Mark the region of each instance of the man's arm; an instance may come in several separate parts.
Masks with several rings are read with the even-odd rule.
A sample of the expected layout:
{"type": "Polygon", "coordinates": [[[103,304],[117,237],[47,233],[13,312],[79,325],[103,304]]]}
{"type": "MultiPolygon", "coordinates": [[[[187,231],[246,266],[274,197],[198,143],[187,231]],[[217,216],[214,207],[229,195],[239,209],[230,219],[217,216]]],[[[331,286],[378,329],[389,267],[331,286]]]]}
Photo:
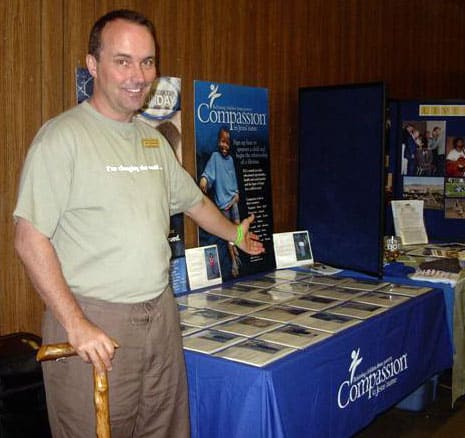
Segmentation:
{"type": "MultiPolygon", "coordinates": [[[[209,199],[204,196],[202,200],[185,213],[194,220],[197,224],[208,232],[217,236],[227,241],[234,242],[237,237],[237,225],[227,219],[209,199]]],[[[243,239],[239,246],[240,249],[252,255],[257,255],[264,252],[263,244],[259,240],[258,236],[253,233],[249,232],[249,227],[255,217],[252,215],[241,222],[243,235],[243,239]]]]}
{"type": "Polygon", "coordinates": [[[112,341],[102,330],[86,319],[78,303],[71,292],[62,273],[61,266],[55,251],[49,239],[41,233],[27,220],[20,218],[16,224],[15,237],[15,249],[24,265],[33,285],[47,306],[67,332],[68,340],[82,359],[93,364],[100,372],[104,367],[111,370],[111,360],[114,354],[114,346],[112,341]]]}

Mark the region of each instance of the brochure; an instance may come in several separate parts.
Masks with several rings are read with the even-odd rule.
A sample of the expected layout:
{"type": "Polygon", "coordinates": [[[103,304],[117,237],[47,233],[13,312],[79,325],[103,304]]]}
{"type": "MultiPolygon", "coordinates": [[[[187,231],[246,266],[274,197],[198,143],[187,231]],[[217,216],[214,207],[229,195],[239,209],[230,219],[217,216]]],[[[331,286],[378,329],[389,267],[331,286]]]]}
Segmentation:
{"type": "Polygon", "coordinates": [[[465,244],[461,243],[445,243],[443,244],[436,244],[424,245],[418,248],[413,249],[407,252],[408,255],[428,257],[441,257],[447,258],[458,257],[458,253],[465,250],[465,244]]]}
{"type": "Polygon", "coordinates": [[[356,318],[333,314],[323,311],[324,312],[312,313],[307,313],[300,316],[293,321],[294,324],[302,325],[302,326],[332,333],[336,333],[354,325],[358,324],[363,321],[356,318]]]}
{"type": "Polygon", "coordinates": [[[354,301],[359,302],[387,307],[393,307],[406,301],[410,298],[406,296],[392,294],[380,291],[373,291],[362,295],[354,299],[354,301]]]}
{"type": "Polygon", "coordinates": [[[257,337],[258,339],[275,343],[299,349],[303,349],[307,347],[331,336],[331,334],[329,333],[291,324],[289,324],[263,334],[257,337]]]}
{"type": "Polygon", "coordinates": [[[182,336],[185,336],[199,331],[203,329],[200,328],[195,326],[192,326],[181,323],[181,328],[182,336]]]}
{"type": "Polygon", "coordinates": [[[252,315],[261,318],[269,319],[275,321],[285,323],[290,322],[294,320],[298,317],[304,314],[312,313],[300,308],[294,307],[287,305],[274,305],[263,310],[257,312],[252,315]]]}
{"type": "Polygon", "coordinates": [[[219,295],[209,294],[203,292],[201,293],[193,293],[176,297],[177,303],[184,305],[188,307],[201,308],[205,308],[210,306],[208,305],[219,301],[223,301],[227,299],[227,297],[219,295]]]}
{"type": "Polygon", "coordinates": [[[290,292],[283,291],[277,288],[273,288],[271,289],[262,289],[251,292],[247,295],[247,299],[260,301],[261,302],[273,304],[276,303],[282,303],[296,298],[300,295],[290,292]]]}
{"type": "Polygon", "coordinates": [[[419,270],[409,275],[410,278],[416,280],[450,284],[448,285],[454,286],[456,285],[459,275],[458,273],[445,272],[445,271],[433,269],[425,269],[423,270],[419,270]]]}
{"type": "Polygon", "coordinates": [[[332,276],[327,276],[316,274],[311,275],[313,276],[303,279],[302,281],[306,282],[319,284],[326,285],[336,285],[342,283],[344,283],[347,279],[347,278],[332,276]]]}
{"type": "Polygon", "coordinates": [[[308,231],[295,231],[297,232],[275,233],[273,235],[273,246],[277,269],[282,268],[305,265],[309,265],[313,264],[313,258],[308,231]]]}
{"type": "Polygon", "coordinates": [[[275,271],[265,275],[266,277],[275,278],[279,278],[281,279],[294,281],[303,279],[308,277],[312,274],[309,272],[300,271],[289,269],[279,269],[275,271]]]}
{"type": "Polygon", "coordinates": [[[218,288],[210,289],[206,291],[207,294],[211,294],[220,295],[228,297],[245,297],[249,292],[258,290],[258,288],[250,286],[240,285],[236,284],[231,286],[218,288]]]}
{"type": "Polygon", "coordinates": [[[235,318],[235,316],[230,314],[225,313],[209,309],[198,309],[186,307],[187,308],[180,308],[180,317],[181,323],[193,326],[201,327],[205,328],[213,326],[221,322],[227,321],[235,318]]]}
{"type": "Polygon", "coordinates": [[[278,286],[280,284],[287,282],[287,280],[279,278],[272,278],[263,276],[258,278],[247,280],[241,281],[237,283],[237,285],[246,286],[257,288],[269,288],[278,286]]]}
{"type": "Polygon", "coordinates": [[[339,285],[343,288],[347,288],[361,290],[365,290],[370,291],[375,290],[387,285],[388,283],[384,281],[373,280],[367,279],[359,279],[347,278],[346,281],[339,285]]]}
{"type": "Polygon", "coordinates": [[[270,306],[270,304],[263,302],[255,301],[247,299],[241,298],[232,298],[222,301],[210,304],[209,308],[219,311],[236,315],[244,315],[252,313],[256,311],[264,309],[270,306]]]}
{"type": "Polygon", "coordinates": [[[183,345],[184,349],[205,353],[210,354],[216,352],[245,340],[247,338],[241,337],[236,335],[215,330],[208,329],[183,337],[183,345]]]}
{"type": "Polygon", "coordinates": [[[216,245],[215,245],[201,247],[188,249],[185,250],[186,261],[189,283],[191,290],[222,283],[221,271],[218,256],[218,251],[216,245]]]}
{"type": "Polygon", "coordinates": [[[245,341],[214,354],[216,356],[235,361],[255,366],[261,367],[269,364],[298,350],[293,348],[269,342],[253,339],[249,339],[245,341]]]}
{"type": "Polygon", "coordinates": [[[317,262],[313,262],[315,263],[310,267],[310,271],[322,275],[334,275],[338,273],[342,272],[342,269],[335,268],[331,266],[321,263],[317,262]]]}
{"type": "Polygon", "coordinates": [[[423,214],[424,200],[393,200],[391,202],[394,225],[396,235],[400,237],[403,245],[428,243],[428,239],[424,222],[424,216],[423,214]]]}
{"type": "Polygon", "coordinates": [[[314,311],[321,311],[342,303],[343,301],[337,299],[331,298],[321,297],[310,294],[298,298],[287,303],[288,305],[314,311]]]}
{"type": "Polygon", "coordinates": [[[328,309],[327,312],[332,314],[352,317],[361,319],[365,319],[384,312],[388,309],[386,307],[354,301],[348,301],[336,306],[328,309]]]}
{"type": "Polygon", "coordinates": [[[316,296],[321,296],[334,299],[344,300],[348,300],[358,296],[364,293],[364,291],[355,289],[346,289],[340,286],[327,286],[319,289],[312,293],[316,296]]]}
{"type": "Polygon", "coordinates": [[[410,285],[398,284],[392,283],[384,287],[378,291],[392,294],[405,295],[403,296],[413,297],[418,296],[431,291],[433,289],[429,287],[422,287],[410,285]]]}
{"type": "Polygon", "coordinates": [[[319,289],[325,285],[314,283],[310,283],[299,281],[300,282],[283,283],[272,289],[274,289],[300,294],[305,294],[313,292],[319,289]]]}
{"type": "Polygon", "coordinates": [[[266,332],[282,326],[281,323],[265,319],[259,318],[249,315],[227,322],[215,326],[215,329],[226,332],[235,334],[240,336],[253,337],[257,336],[266,332]]]}

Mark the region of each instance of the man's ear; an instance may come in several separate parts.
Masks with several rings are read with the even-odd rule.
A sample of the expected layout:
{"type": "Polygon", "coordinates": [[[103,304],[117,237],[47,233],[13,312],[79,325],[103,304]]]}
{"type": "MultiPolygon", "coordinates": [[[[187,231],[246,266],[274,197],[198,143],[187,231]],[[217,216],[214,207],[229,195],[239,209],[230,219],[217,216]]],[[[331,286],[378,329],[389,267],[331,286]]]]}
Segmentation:
{"type": "Polygon", "coordinates": [[[90,54],[87,54],[86,57],[86,65],[88,70],[92,76],[93,77],[95,78],[97,75],[97,62],[96,57],[90,54]]]}

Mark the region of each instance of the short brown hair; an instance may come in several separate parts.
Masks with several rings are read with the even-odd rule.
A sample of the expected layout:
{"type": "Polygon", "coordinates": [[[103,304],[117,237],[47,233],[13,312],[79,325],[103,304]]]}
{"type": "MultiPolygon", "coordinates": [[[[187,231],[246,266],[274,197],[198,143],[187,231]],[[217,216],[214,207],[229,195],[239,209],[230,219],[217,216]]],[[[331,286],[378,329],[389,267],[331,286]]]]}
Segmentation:
{"type": "Polygon", "coordinates": [[[125,9],[120,9],[109,12],[98,19],[94,24],[90,32],[88,48],[88,53],[94,56],[98,61],[101,48],[101,33],[106,24],[115,20],[120,19],[144,26],[149,30],[153,37],[155,42],[156,42],[155,28],[151,20],[150,20],[142,14],[136,11],[125,9]]]}

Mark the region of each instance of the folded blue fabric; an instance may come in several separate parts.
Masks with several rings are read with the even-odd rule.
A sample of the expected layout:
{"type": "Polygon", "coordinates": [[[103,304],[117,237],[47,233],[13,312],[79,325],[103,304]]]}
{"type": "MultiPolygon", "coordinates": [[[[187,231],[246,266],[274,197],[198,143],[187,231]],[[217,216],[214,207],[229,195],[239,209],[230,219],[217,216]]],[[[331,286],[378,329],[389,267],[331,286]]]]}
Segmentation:
{"type": "Polygon", "coordinates": [[[400,276],[407,277],[409,273],[410,274],[414,272],[415,272],[415,268],[411,267],[399,262],[392,262],[385,265],[384,266],[384,275],[387,276],[400,276]]]}

